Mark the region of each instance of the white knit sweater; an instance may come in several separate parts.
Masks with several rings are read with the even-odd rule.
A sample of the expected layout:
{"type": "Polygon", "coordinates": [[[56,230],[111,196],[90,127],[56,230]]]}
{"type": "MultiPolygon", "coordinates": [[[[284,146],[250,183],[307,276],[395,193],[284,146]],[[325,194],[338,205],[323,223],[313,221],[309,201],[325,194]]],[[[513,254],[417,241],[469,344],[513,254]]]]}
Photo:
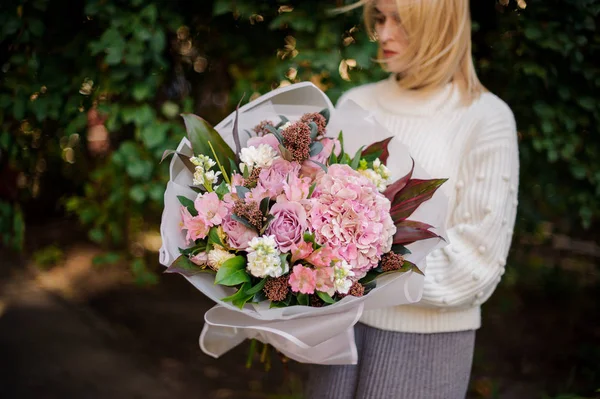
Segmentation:
{"type": "Polygon", "coordinates": [[[468,107],[461,104],[459,90],[451,84],[424,99],[400,88],[392,77],[383,81],[354,88],[343,95],[338,104],[350,99],[373,113],[378,121],[408,146],[415,161],[433,177],[450,179],[441,187],[450,198],[447,226],[449,245],[427,256],[423,299],[418,304],[393,307],[365,312],[360,321],[370,326],[385,330],[421,333],[447,332],[477,329],[481,326],[480,305],[490,297],[505,271],[506,260],[512,237],[516,213],[519,167],[516,127],[512,112],[502,100],[490,93],[484,93],[468,107]]]}

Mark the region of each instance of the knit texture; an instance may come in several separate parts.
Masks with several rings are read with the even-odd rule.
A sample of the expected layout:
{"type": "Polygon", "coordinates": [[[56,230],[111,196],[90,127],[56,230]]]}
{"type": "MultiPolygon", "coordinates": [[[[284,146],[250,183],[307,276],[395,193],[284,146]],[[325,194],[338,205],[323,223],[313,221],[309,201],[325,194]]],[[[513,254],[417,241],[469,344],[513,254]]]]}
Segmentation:
{"type": "Polygon", "coordinates": [[[433,177],[449,179],[441,188],[450,198],[447,224],[449,245],[427,256],[423,299],[418,304],[393,307],[365,312],[360,321],[366,324],[384,330],[421,333],[449,332],[476,329],[481,326],[480,305],[490,297],[505,271],[506,260],[511,242],[516,214],[519,171],[518,148],[515,120],[510,108],[495,95],[486,92],[467,107],[462,103],[458,89],[451,84],[434,93],[424,96],[404,90],[391,78],[379,82],[354,88],[343,95],[338,104],[351,100],[367,110],[400,141],[407,145],[413,158],[433,177]]]}
{"type": "Polygon", "coordinates": [[[384,331],[366,326],[360,323],[355,328],[356,341],[359,358],[359,365],[341,366],[329,366],[311,365],[305,395],[307,399],[371,399],[392,398],[405,399],[464,399],[468,387],[475,340],[475,330],[433,334],[421,334],[384,331]]]}

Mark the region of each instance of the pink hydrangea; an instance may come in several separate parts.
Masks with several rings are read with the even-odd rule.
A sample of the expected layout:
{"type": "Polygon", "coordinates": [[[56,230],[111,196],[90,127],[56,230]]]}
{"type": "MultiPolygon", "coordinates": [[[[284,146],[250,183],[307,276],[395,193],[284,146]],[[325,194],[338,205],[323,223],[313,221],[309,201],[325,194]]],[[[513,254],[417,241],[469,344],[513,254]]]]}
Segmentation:
{"type": "Polygon", "coordinates": [[[204,220],[206,224],[210,227],[221,224],[223,219],[228,214],[228,207],[220,201],[218,195],[214,192],[200,194],[193,203],[198,213],[198,216],[204,220]]]}
{"type": "Polygon", "coordinates": [[[194,241],[197,239],[204,239],[207,235],[209,231],[209,227],[204,220],[204,219],[198,216],[192,216],[187,208],[182,205],[180,211],[181,211],[182,219],[181,226],[182,230],[187,230],[186,238],[187,242],[194,241]]]}
{"type": "Polygon", "coordinates": [[[292,291],[301,293],[306,294],[313,294],[315,290],[316,286],[316,275],[315,271],[309,268],[305,267],[301,265],[295,265],[291,274],[290,273],[289,281],[292,291]]]}
{"type": "Polygon", "coordinates": [[[338,255],[349,263],[357,278],[362,278],[369,269],[377,266],[382,255],[390,250],[396,229],[389,212],[391,205],[388,199],[380,193],[371,181],[346,165],[336,164],[330,166],[327,173],[321,171],[317,176],[317,185],[311,198],[311,208],[308,214],[309,228],[315,235],[316,241],[320,244],[328,243],[331,247],[336,248],[338,255]]]}

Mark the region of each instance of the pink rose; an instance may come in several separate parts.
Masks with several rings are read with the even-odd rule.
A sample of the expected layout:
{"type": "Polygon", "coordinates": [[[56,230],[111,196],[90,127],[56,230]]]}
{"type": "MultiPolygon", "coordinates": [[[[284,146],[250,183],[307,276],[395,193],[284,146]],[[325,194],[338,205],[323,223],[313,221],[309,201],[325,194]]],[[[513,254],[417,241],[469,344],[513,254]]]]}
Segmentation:
{"type": "Polygon", "coordinates": [[[315,290],[316,286],[316,275],[315,271],[309,268],[305,267],[301,265],[295,265],[291,274],[290,273],[289,281],[292,291],[307,294],[313,294],[315,290]]]}
{"type": "Polygon", "coordinates": [[[266,144],[273,148],[279,155],[280,153],[279,146],[279,142],[275,135],[270,133],[263,136],[250,138],[247,142],[246,147],[254,147],[258,148],[259,144],[266,144]]]}
{"type": "Polygon", "coordinates": [[[248,248],[248,244],[254,237],[258,237],[258,233],[254,230],[249,228],[242,224],[232,219],[229,215],[224,220],[222,224],[223,231],[227,234],[227,239],[228,245],[232,248],[240,250],[245,250],[248,248]]]}
{"type": "Polygon", "coordinates": [[[283,252],[288,252],[293,246],[301,241],[307,228],[307,217],[306,212],[303,206],[296,202],[289,202],[284,200],[272,206],[270,213],[275,217],[268,226],[266,234],[274,236],[279,248],[283,252]]]}
{"type": "Polygon", "coordinates": [[[209,227],[201,217],[197,216],[192,216],[186,207],[182,206],[181,207],[182,222],[181,225],[182,230],[187,230],[186,240],[189,242],[198,239],[204,239],[207,235],[209,231],[209,227]]]}
{"type": "Polygon", "coordinates": [[[228,207],[219,200],[218,195],[214,192],[200,194],[193,203],[198,212],[198,216],[203,219],[208,226],[211,227],[215,225],[219,225],[228,212],[228,207]]]}

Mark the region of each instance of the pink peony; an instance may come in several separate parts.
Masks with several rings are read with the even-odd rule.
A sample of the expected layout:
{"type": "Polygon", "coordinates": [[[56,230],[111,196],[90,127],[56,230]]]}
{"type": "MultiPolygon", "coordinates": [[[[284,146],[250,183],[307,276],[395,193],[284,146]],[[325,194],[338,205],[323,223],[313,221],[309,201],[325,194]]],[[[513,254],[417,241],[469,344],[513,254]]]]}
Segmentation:
{"type": "Polygon", "coordinates": [[[232,189],[235,193],[235,188],[238,186],[243,186],[244,184],[244,180],[243,175],[239,174],[240,173],[236,173],[232,175],[231,186],[232,184],[232,189]]]}
{"type": "Polygon", "coordinates": [[[316,286],[316,275],[315,271],[309,268],[305,267],[301,265],[295,265],[291,274],[290,273],[289,281],[292,291],[307,294],[313,294],[315,290],[316,286]]]}
{"type": "Polygon", "coordinates": [[[327,243],[336,249],[339,256],[349,263],[357,277],[362,278],[369,269],[377,266],[382,255],[390,250],[396,229],[389,213],[391,205],[388,199],[380,193],[371,181],[346,165],[335,164],[330,166],[327,173],[321,171],[316,178],[318,182],[311,199],[311,208],[308,214],[309,226],[319,244],[327,243]]]}
{"type": "Polygon", "coordinates": [[[254,230],[249,228],[242,224],[234,220],[228,215],[224,220],[222,224],[223,231],[227,234],[227,242],[230,247],[236,249],[241,250],[245,250],[248,248],[248,244],[254,237],[258,237],[258,233],[254,230]]]}
{"type": "Polygon", "coordinates": [[[328,160],[333,150],[337,157],[341,152],[341,147],[340,143],[338,139],[324,138],[320,141],[323,146],[323,148],[320,153],[316,155],[311,157],[307,160],[302,163],[301,174],[305,176],[313,177],[318,174],[318,172],[322,170],[320,166],[311,161],[315,161],[326,165],[328,160]]]}
{"type": "Polygon", "coordinates": [[[263,168],[259,175],[259,180],[258,184],[266,190],[271,198],[275,198],[283,192],[285,182],[290,178],[297,176],[300,168],[299,164],[290,162],[280,158],[273,160],[272,165],[268,168],[263,168]]]}
{"type": "Polygon", "coordinates": [[[261,144],[266,144],[273,148],[280,155],[279,144],[280,144],[278,140],[274,134],[270,133],[263,136],[249,138],[245,147],[249,147],[253,146],[257,148],[261,144]]]}
{"type": "Polygon", "coordinates": [[[288,252],[294,245],[299,243],[302,239],[303,235],[307,228],[307,217],[306,212],[302,205],[296,202],[290,202],[284,199],[280,203],[279,201],[271,208],[270,212],[274,217],[267,229],[266,234],[274,236],[279,248],[283,252],[288,252]]]}
{"type": "Polygon", "coordinates": [[[315,270],[316,284],[316,290],[327,293],[331,295],[335,294],[334,281],[334,271],[333,267],[322,267],[324,268],[319,268],[315,270]]]}
{"type": "Polygon", "coordinates": [[[223,219],[228,214],[228,207],[223,202],[219,200],[218,195],[214,192],[200,194],[193,203],[198,212],[198,216],[204,220],[206,224],[210,227],[221,224],[223,219]]]}
{"type": "Polygon", "coordinates": [[[186,207],[181,206],[181,210],[182,220],[181,226],[182,230],[187,230],[186,238],[187,242],[194,241],[197,239],[203,239],[207,236],[209,229],[205,222],[201,217],[197,216],[192,216],[186,207]]]}
{"type": "Polygon", "coordinates": [[[302,241],[297,244],[293,244],[291,247],[291,251],[292,257],[291,262],[293,263],[299,260],[305,259],[307,257],[313,252],[313,247],[312,243],[309,243],[302,241]]]}

